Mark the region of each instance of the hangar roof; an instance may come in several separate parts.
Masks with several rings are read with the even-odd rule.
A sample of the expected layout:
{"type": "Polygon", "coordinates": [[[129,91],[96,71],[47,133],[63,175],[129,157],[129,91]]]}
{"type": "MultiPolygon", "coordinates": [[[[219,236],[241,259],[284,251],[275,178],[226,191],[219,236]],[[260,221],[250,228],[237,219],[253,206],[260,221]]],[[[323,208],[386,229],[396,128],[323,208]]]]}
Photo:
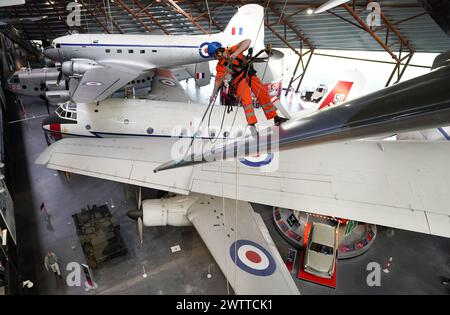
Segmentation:
{"type": "Polygon", "coordinates": [[[82,33],[141,33],[145,32],[175,34],[218,32],[223,29],[238,7],[246,3],[259,3],[267,8],[267,16],[265,33],[267,42],[272,43],[276,47],[284,47],[299,48],[301,40],[308,48],[363,50],[377,51],[389,49],[395,52],[406,46],[417,52],[439,52],[450,50],[450,38],[446,33],[434,20],[436,10],[443,10],[442,1],[419,1],[413,0],[379,1],[384,16],[381,26],[374,29],[373,35],[365,30],[352,13],[358,15],[364,21],[369,13],[366,9],[368,1],[356,1],[354,7],[351,0],[347,8],[341,6],[317,15],[307,15],[307,8],[317,7],[325,2],[313,0],[273,0],[255,1],[231,0],[77,0],[81,11],[81,27],[70,28],[66,22],[68,0],[26,0],[26,5],[0,8],[0,20],[12,19],[16,29],[23,31],[23,37],[36,40],[51,39],[75,31],[82,33]],[[47,16],[39,21],[31,21],[26,18],[47,16]],[[376,37],[383,42],[384,46],[377,42],[376,37]]]}

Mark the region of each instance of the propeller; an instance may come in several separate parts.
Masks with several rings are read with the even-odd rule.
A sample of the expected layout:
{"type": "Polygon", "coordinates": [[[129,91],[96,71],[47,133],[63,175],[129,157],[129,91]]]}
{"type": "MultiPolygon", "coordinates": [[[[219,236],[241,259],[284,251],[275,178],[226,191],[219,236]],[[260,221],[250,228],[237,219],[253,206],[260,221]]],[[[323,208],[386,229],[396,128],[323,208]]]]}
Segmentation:
{"type": "Polygon", "coordinates": [[[127,212],[127,216],[131,219],[136,221],[136,231],[141,245],[143,242],[143,233],[144,227],[143,220],[142,199],[141,187],[139,187],[137,201],[137,210],[131,210],[127,212]]]}

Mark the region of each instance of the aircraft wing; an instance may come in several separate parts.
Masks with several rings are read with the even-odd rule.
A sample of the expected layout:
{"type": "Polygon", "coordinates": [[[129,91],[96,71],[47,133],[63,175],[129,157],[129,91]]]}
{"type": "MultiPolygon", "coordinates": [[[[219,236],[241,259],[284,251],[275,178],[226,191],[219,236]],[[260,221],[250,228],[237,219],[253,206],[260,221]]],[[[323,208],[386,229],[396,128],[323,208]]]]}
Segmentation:
{"type": "Polygon", "coordinates": [[[150,69],[152,67],[143,67],[104,62],[100,63],[92,62],[94,66],[90,68],[79,78],[71,78],[69,82],[69,89],[72,99],[76,102],[82,102],[84,103],[100,101],[108,97],[134,79],[140,75],[145,71],[150,69]]]}
{"type": "Polygon", "coordinates": [[[188,168],[180,172],[175,171],[164,174],[155,174],[152,169],[170,157],[171,148],[176,140],[163,138],[141,139],[105,139],[68,138],[56,142],[46,149],[39,157],[36,163],[45,164],[48,168],[125,183],[156,189],[170,191],[181,194],[188,194],[192,175],[192,169],[188,168]]]}
{"type": "Polygon", "coordinates": [[[155,74],[152,81],[152,85],[151,92],[144,98],[148,99],[160,101],[183,102],[191,103],[191,100],[171,70],[165,69],[156,69],[155,74]]]}
{"type": "Polygon", "coordinates": [[[249,158],[233,161],[214,162],[153,173],[154,167],[171,158],[171,151],[175,139],[69,139],[61,140],[47,148],[38,159],[36,163],[45,164],[49,168],[183,194],[194,193],[222,196],[222,183],[224,197],[238,200],[282,207],[425,233],[450,237],[450,195],[448,189],[450,147],[447,142],[407,141],[365,141],[337,142],[284,150],[269,158],[255,161],[249,158]]]}
{"type": "Polygon", "coordinates": [[[187,215],[205,243],[215,260],[233,288],[236,294],[264,294],[300,294],[277,249],[260,215],[254,211],[249,203],[216,197],[205,196],[188,209],[187,215]]]}

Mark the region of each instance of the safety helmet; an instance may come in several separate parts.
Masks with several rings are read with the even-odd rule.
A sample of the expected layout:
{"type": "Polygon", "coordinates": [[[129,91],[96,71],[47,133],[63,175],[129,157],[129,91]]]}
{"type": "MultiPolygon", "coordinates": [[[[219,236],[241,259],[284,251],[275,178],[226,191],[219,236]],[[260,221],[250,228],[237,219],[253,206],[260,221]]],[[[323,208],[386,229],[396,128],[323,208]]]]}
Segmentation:
{"type": "Polygon", "coordinates": [[[221,48],[222,46],[220,42],[210,42],[212,43],[208,44],[208,55],[210,56],[214,56],[215,53],[217,49],[221,48]]]}

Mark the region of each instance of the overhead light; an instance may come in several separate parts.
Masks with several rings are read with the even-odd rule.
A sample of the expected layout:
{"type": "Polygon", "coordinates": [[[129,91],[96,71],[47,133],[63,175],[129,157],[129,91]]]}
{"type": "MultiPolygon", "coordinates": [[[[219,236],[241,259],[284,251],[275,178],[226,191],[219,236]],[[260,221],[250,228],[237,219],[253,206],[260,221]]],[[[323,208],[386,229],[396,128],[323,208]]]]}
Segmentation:
{"type": "Polygon", "coordinates": [[[316,9],[313,13],[318,14],[327,11],[343,4],[347,2],[349,2],[349,0],[332,0],[328,1],[316,9]]]}
{"type": "Polygon", "coordinates": [[[308,8],[306,12],[308,15],[312,15],[314,12],[315,11],[311,8],[308,8]]]}

